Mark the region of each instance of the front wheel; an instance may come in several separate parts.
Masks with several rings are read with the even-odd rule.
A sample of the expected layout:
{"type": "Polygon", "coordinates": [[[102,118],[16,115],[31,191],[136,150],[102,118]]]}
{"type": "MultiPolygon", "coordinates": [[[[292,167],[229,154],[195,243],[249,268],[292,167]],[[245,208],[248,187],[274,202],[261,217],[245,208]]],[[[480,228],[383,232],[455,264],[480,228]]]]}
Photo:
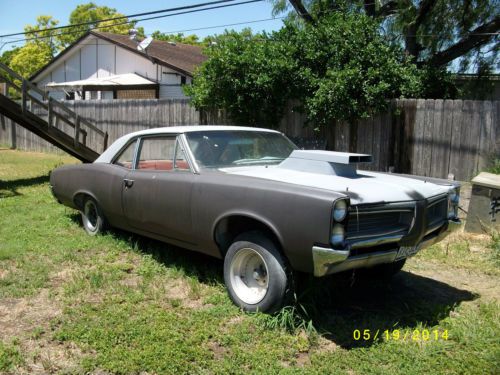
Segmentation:
{"type": "Polygon", "coordinates": [[[292,276],[284,258],[270,239],[258,232],[249,232],[237,237],[228,250],[224,262],[224,280],[231,300],[245,311],[253,312],[257,311],[271,313],[281,308],[292,294],[292,276]]]}

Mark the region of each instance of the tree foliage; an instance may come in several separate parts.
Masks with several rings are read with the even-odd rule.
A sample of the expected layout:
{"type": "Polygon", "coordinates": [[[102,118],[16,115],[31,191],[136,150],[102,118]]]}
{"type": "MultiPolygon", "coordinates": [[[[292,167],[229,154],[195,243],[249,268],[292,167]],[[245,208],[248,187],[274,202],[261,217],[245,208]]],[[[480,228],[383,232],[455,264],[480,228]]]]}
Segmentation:
{"type": "Polygon", "coordinates": [[[302,110],[314,126],[328,125],[335,119],[351,120],[369,116],[370,112],[385,109],[388,98],[419,95],[422,89],[422,79],[414,64],[408,62],[399,48],[390,45],[379,35],[377,23],[365,16],[343,13],[334,13],[322,18],[314,26],[306,24],[300,27],[289,21],[284,28],[271,34],[259,34],[227,32],[217,40],[217,44],[205,49],[209,58],[195,74],[193,86],[187,88],[187,93],[192,96],[195,107],[209,109],[225,108],[233,120],[243,124],[258,124],[276,127],[289,100],[295,100],[303,104],[302,110]]]}
{"type": "MultiPolygon", "coordinates": [[[[76,26],[68,30],[72,33],[68,33],[59,37],[62,44],[66,46],[75,41],[89,30],[97,27],[103,31],[120,34],[126,34],[130,28],[134,28],[136,24],[135,22],[129,23],[127,18],[116,20],[102,22],[98,22],[99,20],[119,17],[124,17],[123,13],[119,13],[116,9],[105,6],[97,6],[94,2],[78,5],[71,13],[69,19],[69,25],[77,25],[83,23],[91,23],[87,25],[76,26]]],[[[139,30],[139,35],[144,35],[144,31],[141,27],[139,30]]]]}
{"type": "Polygon", "coordinates": [[[364,13],[378,22],[382,33],[391,43],[403,46],[406,52],[420,66],[429,66],[433,68],[445,68],[456,59],[460,62],[453,69],[462,71],[474,68],[479,70],[499,68],[498,61],[500,18],[500,9],[498,1],[485,0],[320,0],[269,0],[274,4],[274,14],[290,13],[297,20],[297,13],[306,21],[312,23],[333,11],[364,13]],[[301,4],[301,12],[294,12],[301,4]]]}
{"type": "Polygon", "coordinates": [[[24,30],[27,32],[37,31],[33,34],[28,34],[28,40],[24,46],[15,49],[4,53],[9,60],[8,65],[15,71],[27,78],[50,61],[60,48],[60,44],[57,38],[52,38],[48,36],[52,35],[46,29],[57,26],[58,21],[49,16],[42,15],[37,17],[37,23],[34,25],[27,25],[24,30]]]}
{"type": "Polygon", "coordinates": [[[211,46],[206,48],[205,52],[209,58],[195,75],[194,85],[185,86],[188,95],[193,96],[193,103],[197,108],[217,109],[224,108],[229,112],[232,118],[239,123],[253,125],[262,124],[271,126],[279,121],[288,97],[293,89],[293,76],[298,68],[291,56],[292,51],[287,44],[275,41],[274,37],[263,33],[253,35],[248,29],[240,33],[234,32],[226,32],[218,37],[211,46]]]}
{"type": "Polygon", "coordinates": [[[171,42],[188,44],[193,45],[200,45],[203,43],[196,34],[185,35],[182,33],[173,34],[169,34],[163,33],[157,30],[150,35],[156,40],[171,42]]]}

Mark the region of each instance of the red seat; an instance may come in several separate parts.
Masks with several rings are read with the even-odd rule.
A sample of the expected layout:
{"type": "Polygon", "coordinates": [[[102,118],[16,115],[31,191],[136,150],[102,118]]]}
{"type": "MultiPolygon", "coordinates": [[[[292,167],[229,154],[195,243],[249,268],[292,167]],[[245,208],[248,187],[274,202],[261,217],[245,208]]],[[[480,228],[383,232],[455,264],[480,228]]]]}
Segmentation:
{"type": "MultiPolygon", "coordinates": [[[[138,165],[138,169],[145,170],[150,170],[169,171],[173,169],[173,160],[141,160],[138,165]]],[[[189,169],[188,163],[184,160],[180,160],[176,162],[177,168],[184,169],[189,169]]]]}

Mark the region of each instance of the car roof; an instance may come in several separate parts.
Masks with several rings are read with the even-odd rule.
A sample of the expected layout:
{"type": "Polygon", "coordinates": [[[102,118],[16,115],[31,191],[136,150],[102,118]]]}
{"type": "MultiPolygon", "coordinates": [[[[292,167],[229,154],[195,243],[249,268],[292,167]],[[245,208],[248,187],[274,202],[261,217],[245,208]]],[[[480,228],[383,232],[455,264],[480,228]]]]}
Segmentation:
{"type": "Polygon", "coordinates": [[[132,133],[126,135],[132,137],[143,135],[156,134],[176,134],[193,132],[202,131],[251,131],[270,132],[279,133],[278,131],[264,128],[252,127],[239,126],[219,125],[191,125],[187,126],[179,126],[165,127],[153,128],[139,131],[132,133]]]}
{"type": "Polygon", "coordinates": [[[94,161],[97,163],[110,163],[118,151],[133,138],[146,135],[167,134],[165,135],[174,134],[178,134],[202,131],[253,131],[275,133],[280,133],[278,131],[264,128],[237,126],[219,125],[193,125],[189,126],[178,126],[154,128],[139,131],[127,134],[121,137],[111,144],[109,148],[94,161]]]}

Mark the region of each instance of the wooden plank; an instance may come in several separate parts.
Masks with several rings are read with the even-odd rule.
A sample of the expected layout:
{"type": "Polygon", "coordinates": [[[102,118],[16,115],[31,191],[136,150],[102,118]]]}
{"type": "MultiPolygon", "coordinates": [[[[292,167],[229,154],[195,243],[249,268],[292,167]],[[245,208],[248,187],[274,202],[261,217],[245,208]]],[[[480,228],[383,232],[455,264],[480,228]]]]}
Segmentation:
{"type": "Polygon", "coordinates": [[[423,153],[423,145],[425,122],[425,107],[426,101],[423,99],[417,99],[416,104],[416,108],[414,125],[412,137],[412,153],[411,160],[412,168],[410,173],[420,175],[423,173],[422,163],[421,161],[423,153]]]}
{"type": "Polygon", "coordinates": [[[389,145],[391,141],[391,130],[392,124],[390,115],[388,112],[380,113],[381,125],[381,138],[380,142],[381,146],[380,159],[380,170],[385,172],[389,170],[389,159],[390,159],[389,155],[391,152],[389,145]]]}
{"type": "Polygon", "coordinates": [[[444,105],[443,100],[437,98],[434,102],[434,106],[432,127],[430,131],[431,136],[429,141],[429,145],[431,150],[429,172],[428,176],[443,177],[443,168],[446,164],[443,159],[445,144],[446,143],[443,136],[444,130],[443,111],[444,105]]]}
{"type": "Polygon", "coordinates": [[[455,176],[456,179],[463,181],[467,179],[468,175],[468,162],[470,151],[470,144],[472,113],[472,100],[464,100],[463,103],[462,112],[460,142],[459,144],[458,157],[460,165],[455,176]]]}
{"type": "Polygon", "coordinates": [[[450,151],[449,168],[449,173],[453,175],[456,179],[460,172],[461,165],[460,160],[460,144],[462,127],[463,115],[462,109],[463,105],[463,101],[459,100],[453,101],[453,116],[452,114],[453,121],[451,131],[450,151]]]}
{"type": "Polygon", "coordinates": [[[478,104],[480,113],[479,114],[480,118],[479,125],[479,139],[478,146],[476,154],[476,160],[475,169],[478,173],[483,170],[487,167],[490,160],[494,158],[494,155],[492,153],[491,143],[492,137],[492,129],[493,125],[492,120],[492,101],[484,101],[479,103],[478,104]]]}
{"type": "MultiPolygon", "coordinates": [[[[373,121],[373,117],[372,117],[366,121],[365,126],[366,126],[364,135],[365,139],[365,153],[369,154],[373,156],[373,128],[374,126],[373,121]]],[[[371,163],[366,165],[366,169],[370,170],[374,170],[375,168],[375,160],[371,163]]]]}
{"type": "Polygon", "coordinates": [[[435,174],[431,177],[448,178],[450,171],[450,163],[451,145],[453,121],[453,112],[454,100],[443,100],[443,106],[441,134],[441,145],[440,150],[436,158],[433,157],[433,161],[437,166],[435,174]]]}
{"type": "Polygon", "coordinates": [[[17,147],[17,136],[16,125],[14,121],[11,121],[11,147],[12,149],[16,149],[17,147]]]}
{"type": "Polygon", "coordinates": [[[373,127],[372,144],[373,164],[372,162],[373,169],[379,171],[380,169],[380,151],[381,147],[380,143],[381,137],[381,125],[380,116],[376,115],[373,119],[373,127]]]}
{"type": "Polygon", "coordinates": [[[476,100],[472,104],[472,120],[470,124],[470,128],[471,134],[469,140],[469,150],[467,164],[467,176],[466,180],[472,179],[478,172],[477,168],[478,164],[479,155],[478,154],[480,146],[480,138],[482,118],[482,111],[483,107],[481,102],[476,100]]]}
{"type": "Polygon", "coordinates": [[[431,169],[432,147],[433,142],[432,135],[432,131],[434,124],[435,100],[431,99],[427,99],[425,105],[425,119],[423,136],[422,141],[422,149],[421,158],[419,161],[421,164],[420,175],[429,176],[431,175],[431,169]]]}

